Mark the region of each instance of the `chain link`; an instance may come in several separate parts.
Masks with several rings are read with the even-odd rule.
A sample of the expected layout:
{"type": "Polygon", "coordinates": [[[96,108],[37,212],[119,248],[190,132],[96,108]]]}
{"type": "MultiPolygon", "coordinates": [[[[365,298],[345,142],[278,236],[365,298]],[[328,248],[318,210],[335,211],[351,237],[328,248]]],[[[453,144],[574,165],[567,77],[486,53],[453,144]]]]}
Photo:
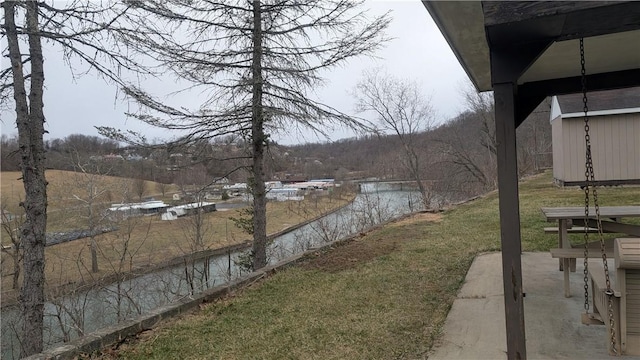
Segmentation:
{"type": "Polygon", "coordinates": [[[613,310],[613,299],[614,293],[611,287],[610,277],[604,239],[599,207],[597,190],[595,184],[595,180],[591,150],[589,119],[588,118],[588,106],[585,63],[584,46],[583,38],[580,38],[581,80],[583,100],[585,143],[586,148],[585,151],[586,156],[585,165],[585,176],[586,182],[584,188],[585,197],[584,246],[584,265],[585,309],[588,313],[589,309],[588,296],[588,245],[589,241],[588,236],[590,214],[589,213],[589,195],[591,190],[596,216],[596,220],[601,252],[605,275],[606,289],[605,293],[608,299],[608,312],[610,335],[611,350],[617,355],[616,340],[616,334],[613,310]]]}

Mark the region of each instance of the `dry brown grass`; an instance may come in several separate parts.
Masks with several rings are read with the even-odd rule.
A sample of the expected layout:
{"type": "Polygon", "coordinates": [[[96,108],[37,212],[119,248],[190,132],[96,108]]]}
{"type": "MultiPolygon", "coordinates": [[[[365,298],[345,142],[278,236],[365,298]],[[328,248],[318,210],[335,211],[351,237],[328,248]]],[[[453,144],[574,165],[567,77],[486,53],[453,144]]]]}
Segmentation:
{"type": "MultiPolygon", "coordinates": [[[[134,201],[138,198],[133,189],[133,179],[120,177],[101,175],[94,175],[90,180],[85,174],[59,170],[47,170],[45,174],[46,178],[49,183],[47,190],[48,194],[48,213],[65,210],[83,205],[75,196],[85,200],[87,196],[86,183],[93,181],[103,194],[95,201],[107,203],[123,201],[123,193],[128,191],[134,201]]],[[[2,206],[11,213],[20,213],[19,204],[24,198],[25,194],[20,172],[0,172],[0,190],[2,206]]],[[[157,182],[145,181],[145,196],[153,196],[157,197],[161,195],[156,186],[157,182]]],[[[175,185],[170,185],[168,193],[172,193],[178,190],[175,185]]]]}

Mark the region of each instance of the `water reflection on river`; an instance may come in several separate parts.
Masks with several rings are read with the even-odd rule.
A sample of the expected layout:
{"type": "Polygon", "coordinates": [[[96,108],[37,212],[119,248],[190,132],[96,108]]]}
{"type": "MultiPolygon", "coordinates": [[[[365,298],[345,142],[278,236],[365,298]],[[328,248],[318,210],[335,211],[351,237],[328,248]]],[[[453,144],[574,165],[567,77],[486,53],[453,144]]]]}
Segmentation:
{"type": "MultiPolygon", "coordinates": [[[[242,266],[236,265],[241,262],[243,251],[226,255],[215,256],[189,264],[165,269],[99,288],[77,293],[45,304],[45,347],[50,347],[110,325],[129,319],[176,300],[187,297],[238,278],[246,272],[242,266]]],[[[363,183],[359,194],[351,204],[333,213],[274,239],[268,249],[269,263],[275,263],[313,247],[349,236],[404,214],[419,210],[420,204],[417,193],[412,191],[395,191],[394,185],[379,183],[363,183]]],[[[19,344],[16,335],[21,329],[18,307],[8,307],[2,310],[1,322],[2,359],[14,359],[19,353],[19,344]]]]}

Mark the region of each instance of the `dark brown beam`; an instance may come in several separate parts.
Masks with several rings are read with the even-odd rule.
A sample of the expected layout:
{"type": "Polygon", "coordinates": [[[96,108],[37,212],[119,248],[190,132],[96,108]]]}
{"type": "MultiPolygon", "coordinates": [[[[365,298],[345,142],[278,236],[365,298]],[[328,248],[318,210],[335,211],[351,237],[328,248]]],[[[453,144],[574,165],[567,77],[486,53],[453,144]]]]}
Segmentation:
{"type": "Polygon", "coordinates": [[[527,46],[521,47],[516,46],[507,48],[493,49],[490,54],[491,68],[491,75],[492,83],[502,83],[509,82],[520,77],[554,41],[548,40],[542,40],[538,42],[527,44],[527,46]],[[499,68],[499,72],[494,70],[499,68]]]}
{"type": "Polygon", "coordinates": [[[527,97],[517,95],[516,103],[515,126],[516,128],[521,125],[521,124],[540,104],[546,97],[545,95],[541,94],[537,94],[527,97]]]}
{"type": "Polygon", "coordinates": [[[543,1],[482,1],[482,6],[485,19],[485,24],[489,26],[517,22],[544,17],[562,15],[575,12],[582,10],[587,10],[609,5],[613,3],[624,3],[628,1],[543,1]]]}
{"type": "Polygon", "coordinates": [[[581,38],[640,29],[640,2],[523,2],[519,1],[513,2],[503,2],[483,2],[483,11],[485,15],[485,25],[487,37],[491,49],[504,48],[516,46],[523,46],[545,39],[549,39],[557,41],[581,38]]]}
{"type": "MultiPolygon", "coordinates": [[[[566,78],[540,81],[527,83],[519,86],[517,91],[515,124],[517,128],[543,100],[548,96],[578,93],[582,91],[581,84],[581,77],[566,78]]],[[[640,86],[640,69],[634,69],[608,73],[587,75],[587,88],[588,92],[626,88],[640,86]]]]}
{"type": "MultiPolygon", "coordinates": [[[[530,82],[518,86],[518,97],[530,97],[537,98],[541,96],[549,96],[576,93],[581,92],[581,76],[530,82]]],[[[588,91],[593,91],[608,90],[640,86],[640,69],[634,69],[630,70],[624,70],[615,72],[587,75],[587,87],[588,91]]]]}
{"type": "Polygon", "coordinates": [[[590,37],[613,33],[636,30],[640,29],[640,2],[636,1],[609,4],[600,8],[575,12],[567,15],[562,32],[558,38],[557,41],[576,39],[583,37],[590,37]]]}
{"type": "Polygon", "coordinates": [[[516,104],[516,83],[494,83],[495,116],[497,148],[498,182],[502,259],[506,329],[507,359],[526,359],[526,345],[522,283],[521,252],[521,241],[518,190],[518,179],[515,124],[516,104]]]}

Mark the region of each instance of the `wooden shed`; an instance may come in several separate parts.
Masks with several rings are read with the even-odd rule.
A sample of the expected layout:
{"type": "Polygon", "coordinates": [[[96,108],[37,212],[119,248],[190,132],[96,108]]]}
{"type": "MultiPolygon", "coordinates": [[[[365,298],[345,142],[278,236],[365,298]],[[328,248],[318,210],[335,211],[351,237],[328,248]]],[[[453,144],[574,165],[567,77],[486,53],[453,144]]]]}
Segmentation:
{"type": "MultiPolygon", "coordinates": [[[[588,93],[588,112],[593,163],[596,182],[601,185],[640,184],[640,87],[588,93]]],[[[583,99],[581,93],[554,97],[552,103],[551,118],[553,150],[553,170],[554,180],[561,185],[585,185],[585,143],[583,99]]]]}

